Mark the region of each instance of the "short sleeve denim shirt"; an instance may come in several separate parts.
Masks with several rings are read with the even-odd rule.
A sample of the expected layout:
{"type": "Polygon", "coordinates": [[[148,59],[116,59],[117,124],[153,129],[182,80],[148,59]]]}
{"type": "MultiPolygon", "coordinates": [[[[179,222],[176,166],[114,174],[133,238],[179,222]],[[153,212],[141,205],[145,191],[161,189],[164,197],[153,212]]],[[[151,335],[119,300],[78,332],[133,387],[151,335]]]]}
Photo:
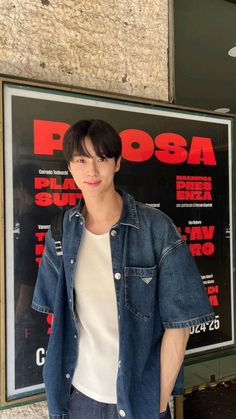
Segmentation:
{"type": "MultiPolygon", "coordinates": [[[[116,293],[119,327],[119,367],[117,377],[117,410],[127,419],[159,419],[160,385],[160,345],[165,328],[178,328],[189,327],[212,320],[214,316],[202,283],[198,270],[185,242],[170,219],[160,211],[139,203],[129,194],[122,191],[123,208],[120,220],[109,230],[114,283],[116,293]]],[[[70,396],[72,379],[77,359],[79,332],[75,321],[73,282],[76,261],[84,226],[84,221],[81,210],[83,205],[82,199],[78,206],[66,211],[63,222],[62,257],[56,255],[54,241],[49,230],[46,240],[44,255],[41,262],[32,305],[33,308],[43,313],[54,313],[54,319],[43,373],[49,408],[50,419],[68,418],[68,403],[70,396]]],[[[180,373],[172,394],[181,394],[183,390],[183,377],[180,373]]]]}

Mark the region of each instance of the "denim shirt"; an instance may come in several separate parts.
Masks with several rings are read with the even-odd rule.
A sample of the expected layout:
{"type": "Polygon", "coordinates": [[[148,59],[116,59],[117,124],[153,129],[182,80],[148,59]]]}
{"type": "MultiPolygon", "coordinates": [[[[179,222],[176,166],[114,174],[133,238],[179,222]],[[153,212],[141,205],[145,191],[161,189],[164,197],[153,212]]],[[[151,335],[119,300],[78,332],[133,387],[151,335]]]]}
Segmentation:
{"type": "MultiPolygon", "coordinates": [[[[166,328],[178,328],[189,327],[212,320],[214,316],[202,283],[198,270],[185,242],[170,219],[160,211],[136,202],[131,195],[120,191],[123,198],[123,208],[120,220],[110,229],[110,241],[114,283],[116,295],[119,327],[119,365],[117,377],[117,409],[120,416],[129,419],[158,419],[160,398],[160,347],[163,334],[166,328]]],[[[81,212],[83,199],[78,206],[66,211],[63,222],[62,257],[56,255],[54,242],[50,229],[47,235],[44,254],[41,262],[32,305],[33,308],[43,313],[54,313],[52,332],[49,341],[46,359],[43,373],[47,396],[50,418],[54,419],[68,418],[68,406],[71,390],[71,384],[78,354],[79,331],[75,320],[73,283],[76,261],[84,226],[84,219],[81,212]]],[[[172,394],[181,394],[183,390],[183,377],[180,373],[172,394]]]]}

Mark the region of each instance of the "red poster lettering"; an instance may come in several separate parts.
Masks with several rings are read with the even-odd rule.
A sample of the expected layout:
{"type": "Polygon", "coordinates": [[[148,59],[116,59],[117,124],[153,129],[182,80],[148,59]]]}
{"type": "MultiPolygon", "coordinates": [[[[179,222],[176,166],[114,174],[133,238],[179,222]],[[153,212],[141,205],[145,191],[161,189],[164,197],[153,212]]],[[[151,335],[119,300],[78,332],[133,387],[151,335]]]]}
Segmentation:
{"type": "Polygon", "coordinates": [[[38,242],[43,242],[45,238],[47,233],[43,232],[37,232],[36,231],[35,236],[38,242]]]}
{"type": "Polygon", "coordinates": [[[189,244],[189,248],[192,255],[195,256],[203,256],[201,255],[209,256],[213,254],[215,249],[215,248],[214,244],[210,242],[207,242],[202,244],[198,243],[193,243],[189,244]]]}
{"type": "Polygon", "coordinates": [[[176,183],[176,190],[185,190],[192,191],[190,190],[206,191],[210,191],[212,188],[212,183],[210,182],[203,182],[199,181],[193,182],[195,181],[189,181],[177,180],[176,183]]]}
{"type": "Polygon", "coordinates": [[[219,306],[218,296],[216,295],[209,295],[209,301],[212,307],[213,306],[219,306]]]}
{"type": "Polygon", "coordinates": [[[44,245],[42,244],[36,244],[35,249],[35,254],[38,256],[43,254],[44,249],[44,245]]]}
{"type": "Polygon", "coordinates": [[[35,204],[39,206],[49,206],[53,204],[59,206],[64,206],[68,205],[70,206],[74,206],[76,205],[78,200],[81,199],[82,195],[81,193],[54,193],[44,192],[40,192],[35,195],[35,204]]]}
{"type": "Polygon", "coordinates": [[[50,326],[48,329],[47,334],[51,334],[52,330],[53,319],[53,315],[52,314],[48,314],[47,317],[47,322],[50,326]]]}
{"type": "Polygon", "coordinates": [[[198,164],[203,163],[206,165],[216,165],[216,161],[212,144],[211,138],[201,137],[193,137],[189,153],[188,162],[188,164],[198,164]]]}
{"type": "Polygon", "coordinates": [[[140,162],[148,160],[153,154],[154,150],[154,146],[152,137],[144,131],[140,130],[132,129],[127,129],[119,133],[122,141],[122,157],[127,160],[135,162],[140,162]]]}
{"type": "Polygon", "coordinates": [[[207,287],[207,291],[209,295],[212,294],[218,294],[219,292],[219,287],[218,285],[216,286],[209,286],[207,287]]]}
{"type": "Polygon", "coordinates": [[[184,162],[187,158],[188,154],[184,147],[186,147],[187,143],[184,137],[178,134],[172,133],[165,133],[158,135],[155,139],[155,144],[159,150],[155,151],[156,158],[164,163],[173,164],[179,164],[184,162]]]}
{"type": "Polygon", "coordinates": [[[50,155],[54,155],[54,150],[62,150],[62,143],[65,132],[69,127],[67,123],[51,121],[34,120],[34,154],[50,155]]]}
{"type": "Polygon", "coordinates": [[[189,200],[194,201],[192,200],[199,201],[210,201],[212,200],[212,196],[210,191],[191,191],[177,190],[176,193],[176,200],[189,200]]]}
{"type": "Polygon", "coordinates": [[[65,178],[64,180],[60,180],[60,181],[56,178],[35,177],[34,181],[35,185],[35,189],[49,188],[52,190],[76,190],[77,188],[76,184],[72,178],[65,178]]]}
{"type": "MultiPolygon", "coordinates": [[[[187,140],[182,136],[175,133],[163,133],[156,136],[155,141],[146,131],[135,129],[126,129],[120,133],[123,147],[122,155],[124,159],[134,162],[140,162],[145,161],[151,158],[154,153],[157,159],[164,163],[171,164],[180,164],[184,162],[191,164],[198,165],[202,164],[207,165],[217,165],[211,138],[205,137],[199,137],[193,136],[189,151],[187,149],[187,140]],[[154,151],[154,143],[158,150],[154,151]]],[[[70,126],[63,122],[38,120],[34,120],[34,153],[44,155],[53,155],[54,151],[62,149],[62,140],[65,132],[70,126]]]]}

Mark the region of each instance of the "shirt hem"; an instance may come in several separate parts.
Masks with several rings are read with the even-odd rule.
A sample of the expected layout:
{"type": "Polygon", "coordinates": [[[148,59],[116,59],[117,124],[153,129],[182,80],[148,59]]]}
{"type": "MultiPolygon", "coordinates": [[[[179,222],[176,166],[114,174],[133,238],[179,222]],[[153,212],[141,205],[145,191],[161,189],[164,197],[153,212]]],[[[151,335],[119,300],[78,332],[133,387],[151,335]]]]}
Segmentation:
{"type": "Polygon", "coordinates": [[[101,403],[112,404],[117,404],[117,400],[116,398],[112,398],[100,396],[92,392],[91,392],[79,384],[75,383],[77,384],[72,383],[72,384],[75,388],[77,390],[82,393],[86,396],[96,401],[101,403]]]}

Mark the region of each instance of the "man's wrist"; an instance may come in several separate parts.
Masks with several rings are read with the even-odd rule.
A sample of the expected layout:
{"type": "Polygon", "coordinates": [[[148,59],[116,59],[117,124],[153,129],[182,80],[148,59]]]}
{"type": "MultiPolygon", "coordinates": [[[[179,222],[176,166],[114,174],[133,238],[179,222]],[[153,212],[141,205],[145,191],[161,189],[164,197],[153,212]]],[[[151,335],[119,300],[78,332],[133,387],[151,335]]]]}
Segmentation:
{"type": "Polygon", "coordinates": [[[169,398],[171,394],[171,391],[169,395],[169,391],[164,391],[166,392],[162,392],[160,396],[160,413],[166,411],[166,410],[169,405],[169,398]]]}

